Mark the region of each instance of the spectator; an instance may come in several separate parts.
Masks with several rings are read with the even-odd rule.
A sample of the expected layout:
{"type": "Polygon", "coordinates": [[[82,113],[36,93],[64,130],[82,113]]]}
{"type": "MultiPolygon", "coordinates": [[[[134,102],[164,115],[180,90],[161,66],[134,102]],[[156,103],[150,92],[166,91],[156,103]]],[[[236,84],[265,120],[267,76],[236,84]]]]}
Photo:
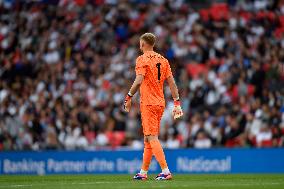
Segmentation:
{"type": "Polygon", "coordinates": [[[204,148],[208,148],[212,147],[212,143],[211,140],[207,137],[205,133],[201,131],[202,132],[198,132],[196,138],[196,140],[194,142],[194,148],[200,148],[198,149],[204,148]]]}

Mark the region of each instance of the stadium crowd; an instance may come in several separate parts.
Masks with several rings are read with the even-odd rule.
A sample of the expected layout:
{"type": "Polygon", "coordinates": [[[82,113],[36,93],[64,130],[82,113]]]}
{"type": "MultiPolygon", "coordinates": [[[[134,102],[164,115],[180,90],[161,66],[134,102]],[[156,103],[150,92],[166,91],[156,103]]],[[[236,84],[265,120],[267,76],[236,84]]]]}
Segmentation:
{"type": "Polygon", "coordinates": [[[123,100],[135,76],[135,60],[139,53],[139,36],[145,32],[153,32],[159,38],[155,49],[169,59],[176,80],[179,87],[184,115],[183,119],[174,122],[171,115],[173,104],[169,88],[165,86],[165,96],[167,104],[161,123],[160,139],[165,147],[174,148],[191,147],[195,148],[228,147],[284,147],[284,1],[228,1],[229,3],[213,4],[209,7],[196,10],[184,0],[170,1],[165,0],[133,1],[97,0],[87,3],[83,0],[70,1],[62,0],[56,5],[36,2],[10,4],[0,0],[0,150],[83,149],[124,148],[142,149],[143,145],[143,137],[140,120],[139,95],[135,96],[131,111],[128,115],[122,111],[123,100]]]}

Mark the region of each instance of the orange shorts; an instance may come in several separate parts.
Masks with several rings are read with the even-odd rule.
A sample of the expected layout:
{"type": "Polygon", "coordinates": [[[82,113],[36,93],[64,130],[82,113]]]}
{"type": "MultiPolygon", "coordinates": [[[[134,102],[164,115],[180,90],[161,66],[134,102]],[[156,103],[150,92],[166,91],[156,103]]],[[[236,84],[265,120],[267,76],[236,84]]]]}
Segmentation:
{"type": "Polygon", "coordinates": [[[143,134],[146,135],[157,135],[159,134],[160,122],[164,111],[164,107],[163,106],[151,105],[140,105],[141,113],[141,117],[143,130],[143,134]]]}

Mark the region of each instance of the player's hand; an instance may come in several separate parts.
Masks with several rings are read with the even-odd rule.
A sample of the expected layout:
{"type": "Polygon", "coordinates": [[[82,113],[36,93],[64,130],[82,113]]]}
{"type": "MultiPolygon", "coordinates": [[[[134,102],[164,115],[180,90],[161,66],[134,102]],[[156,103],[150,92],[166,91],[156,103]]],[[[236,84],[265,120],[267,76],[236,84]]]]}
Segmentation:
{"type": "Polygon", "coordinates": [[[174,106],[172,114],[175,120],[176,119],[181,118],[183,115],[183,113],[180,102],[179,100],[175,101],[174,102],[174,106]]]}
{"type": "Polygon", "coordinates": [[[129,112],[131,107],[131,101],[132,95],[131,97],[128,93],[126,97],[125,96],[124,106],[124,110],[127,112],[129,112]]]}

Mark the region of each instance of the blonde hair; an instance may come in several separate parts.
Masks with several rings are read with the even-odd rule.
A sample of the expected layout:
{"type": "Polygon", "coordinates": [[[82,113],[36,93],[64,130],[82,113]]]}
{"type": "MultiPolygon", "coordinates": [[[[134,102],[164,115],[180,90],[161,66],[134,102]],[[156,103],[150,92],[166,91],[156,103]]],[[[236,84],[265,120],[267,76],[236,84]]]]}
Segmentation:
{"type": "Polygon", "coordinates": [[[155,45],[156,40],[156,36],[152,33],[147,33],[143,34],[140,38],[140,40],[142,40],[148,44],[148,45],[153,46],[155,45]]]}

